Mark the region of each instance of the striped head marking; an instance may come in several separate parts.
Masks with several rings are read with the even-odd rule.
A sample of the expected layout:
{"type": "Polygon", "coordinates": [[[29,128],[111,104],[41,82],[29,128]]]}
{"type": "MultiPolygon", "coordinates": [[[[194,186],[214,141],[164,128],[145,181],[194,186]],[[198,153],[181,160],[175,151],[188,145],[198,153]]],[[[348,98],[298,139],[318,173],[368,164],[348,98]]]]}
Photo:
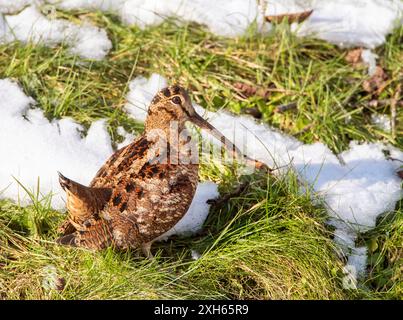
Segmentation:
{"type": "Polygon", "coordinates": [[[173,85],[162,89],[158,92],[152,101],[148,112],[148,116],[145,123],[145,127],[146,131],[150,129],[159,128],[169,128],[170,122],[173,121],[177,121],[180,123],[179,128],[184,125],[185,121],[190,121],[194,124],[207,131],[224,144],[224,145],[230,153],[235,154],[243,158],[250,163],[257,164],[256,160],[251,159],[247,156],[243,154],[240,150],[212,125],[197,113],[192,105],[190,97],[185,89],[177,85],[173,85]]]}
{"type": "Polygon", "coordinates": [[[159,121],[164,120],[160,118],[167,118],[170,120],[182,121],[186,121],[190,120],[191,116],[196,113],[194,109],[189,95],[185,89],[177,85],[173,85],[162,89],[159,91],[153,99],[149,108],[148,112],[148,116],[151,117],[157,116],[155,120],[159,121]]]}

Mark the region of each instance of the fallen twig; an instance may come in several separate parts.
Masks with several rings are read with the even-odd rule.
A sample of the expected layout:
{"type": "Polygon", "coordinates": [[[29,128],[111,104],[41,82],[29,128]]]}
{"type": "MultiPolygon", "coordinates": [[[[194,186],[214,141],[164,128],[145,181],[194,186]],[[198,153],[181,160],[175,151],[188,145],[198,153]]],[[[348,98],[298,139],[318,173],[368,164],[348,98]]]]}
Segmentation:
{"type": "Polygon", "coordinates": [[[297,107],[297,103],[295,102],[293,102],[288,104],[282,105],[281,105],[275,108],[273,112],[276,113],[284,113],[284,112],[289,110],[296,109],[297,107]]]}
{"type": "MultiPolygon", "coordinates": [[[[392,104],[392,100],[394,99],[384,99],[380,100],[374,99],[370,101],[369,100],[368,106],[374,108],[387,106],[392,104]]],[[[403,107],[403,100],[399,100],[397,101],[395,100],[397,108],[398,107],[403,107]]]]}
{"type": "Polygon", "coordinates": [[[398,161],[403,163],[403,160],[388,156],[386,159],[389,160],[394,161],[398,161]]]}
{"type": "Polygon", "coordinates": [[[253,108],[249,108],[245,109],[245,113],[250,115],[257,119],[261,119],[263,115],[260,110],[256,107],[251,107],[253,108]]]}
{"type": "Polygon", "coordinates": [[[296,91],[295,91],[279,88],[272,87],[266,88],[259,87],[240,82],[237,82],[233,84],[233,86],[237,91],[238,94],[244,98],[248,98],[253,96],[260,97],[266,100],[270,98],[272,93],[281,93],[285,95],[288,95],[293,96],[300,93],[296,91]]]}
{"type": "Polygon", "coordinates": [[[292,135],[294,136],[298,136],[310,130],[314,125],[313,123],[312,123],[308,125],[303,128],[299,131],[296,133],[292,135]]]}
{"type": "Polygon", "coordinates": [[[400,94],[401,88],[401,84],[398,84],[396,91],[392,99],[391,100],[391,127],[392,139],[395,140],[397,135],[396,133],[397,111],[397,101],[399,101],[400,94]]]}
{"type": "Polygon", "coordinates": [[[246,188],[249,184],[248,182],[244,182],[238,185],[238,186],[233,192],[225,194],[216,199],[211,199],[207,200],[207,203],[214,206],[218,206],[223,204],[227,202],[228,200],[232,198],[240,195],[246,188]]]}

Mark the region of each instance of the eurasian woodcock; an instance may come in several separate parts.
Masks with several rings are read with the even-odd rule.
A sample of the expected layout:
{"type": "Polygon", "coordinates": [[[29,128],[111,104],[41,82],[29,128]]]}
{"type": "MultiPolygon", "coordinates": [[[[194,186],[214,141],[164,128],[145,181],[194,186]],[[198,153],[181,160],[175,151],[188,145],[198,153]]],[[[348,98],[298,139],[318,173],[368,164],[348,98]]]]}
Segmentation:
{"type": "MultiPolygon", "coordinates": [[[[122,249],[131,247],[141,248],[147,257],[151,257],[150,246],[155,239],[173,227],[186,213],[192,201],[198,181],[199,163],[192,158],[191,150],[198,150],[197,146],[193,149],[191,136],[186,132],[185,123],[190,121],[202,128],[206,129],[222,142],[234,154],[241,155],[240,151],[195,111],[188,94],[182,87],[175,85],[162,89],[152,100],[145,123],[144,133],[127,146],[114,153],[99,170],[88,187],[68,179],[59,173],[60,183],[67,195],[68,220],[62,225],[61,230],[64,235],[58,239],[58,243],[92,249],[100,249],[110,246],[122,249]]],[[[242,155],[248,161],[259,167],[265,166],[259,162],[242,155]]]]}

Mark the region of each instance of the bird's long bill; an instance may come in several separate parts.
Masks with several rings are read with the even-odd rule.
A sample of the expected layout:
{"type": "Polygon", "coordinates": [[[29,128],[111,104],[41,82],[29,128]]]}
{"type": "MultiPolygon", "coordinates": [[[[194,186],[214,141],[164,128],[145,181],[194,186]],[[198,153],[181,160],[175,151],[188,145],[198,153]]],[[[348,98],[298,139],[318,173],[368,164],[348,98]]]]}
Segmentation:
{"type": "Polygon", "coordinates": [[[222,143],[232,156],[237,156],[245,160],[249,164],[256,166],[258,168],[267,167],[259,161],[250,158],[246,155],[242,153],[240,149],[238,148],[230,141],[219,131],[212,125],[207,121],[200,116],[199,114],[195,113],[191,118],[192,122],[197,125],[201,128],[206,130],[222,143]]]}

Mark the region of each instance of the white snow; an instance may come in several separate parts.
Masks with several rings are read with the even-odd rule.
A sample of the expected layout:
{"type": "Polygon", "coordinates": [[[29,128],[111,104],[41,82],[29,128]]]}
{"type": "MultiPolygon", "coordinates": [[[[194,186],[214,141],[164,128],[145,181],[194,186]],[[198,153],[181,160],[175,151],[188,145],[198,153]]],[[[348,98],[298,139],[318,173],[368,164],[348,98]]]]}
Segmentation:
{"type": "Polygon", "coordinates": [[[45,2],[56,5],[59,8],[66,10],[78,9],[97,10],[115,12],[119,12],[126,0],[48,0],[45,2]]]}
{"type": "Polygon", "coordinates": [[[192,249],[191,252],[191,256],[193,260],[198,260],[200,259],[202,255],[197,251],[192,249]]]}
{"type": "Polygon", "coordinates": [[[369,76],[373,76],[375,74],[376,68],[376,60],[378,57],[378,55],[377,55],[370,50],[368,49],[366,49],[361,52],[361,58],[363,62],[367,64],[368,68],[368,74],[369,76]]]}
{"type": "Polygon", "coordinates": [[[357,248],[352,248],[350,253],[348,257],[348,261],[344,269],[345,276],[343,279],[343,284],[344,288],[349,289],[357,289],[358,279],[362,278],[365,274],[364,270],[366,269],[367,251],[367,247],[359,247],[357,248]]]}
{"type": "Polygon", "coordinates": [[[52,0],[51,2],[64,9],[96,9],[114,12],[118,14],[124,23],[144,27],[160,23],[168,17],[176,17],[186,21],[193,21],[205,25],[214,33],[224,36],[234,37],[244,34],[252,23],[256,23],[258,30],[265,32],[270,29],[270,24],[264,22],[264,15],[275,15],[287,13],[296,13],[312,9],[314,10],[311,16],[301,24],[293,24],[292,29],[298,36],[315,36],[343,47],[348,46],[363,46],[369,48],[373,48],[383,43],[387,34],[399,23],[403,23],[403,4],[398,0],[353,0],[272,0],[260,1],[261,5],[255,0],[235,0],[231,1],[221,0],[208,1],[204,0],[147,0],[122,0],[116,1],[88,0],[52,0]]]}
{"type": "MultiPolygon", "coordinates": [[[[99,120],[92,124],[84,138],[80,133],[84,128],[72,120],[67,118],[50,122],[45,118],[43,112],[39,109],[30,109],[36,102],[31,98],[26,96],[16,82],[4,78],[0,82],[0,121],[0,180],[0,199],[13,199],[23,205],[31,203],[29,197],[14,179],[13,177],[29,190],[36,190],[38,179],[40,179],[40,193],[44,196],[53,192],[52,207],[56,209],[65,209],[65,192],[61,190],[58,180],[57,170],[61,172],[68,177],[85,185],[89,183],[100,167],[113,152],[110,138],[105,128],[105,120],[99,120]]],[[[217,185],[211,182],[199,183],[193,202],[187,213],[177,225],[163,236],[164,239],[174,234],[185,235],[199,231],[208,214],[210,206],[205,201],[218,197],[217,185]]],[[[119,148],[130,142],[133,137],[122,128],[118,128],[118,133],[126,138],[119,148]]]]}
{"type": "Polygon", "coordinates": [[[167,82],[165,78],[157,74],[152,74],[149,79],[142,77],[138,77],[133,80],[129,83],[129,91],[126,98],[127,102],[125,108],[128,114],[129,114],[139,121],[144,121],[146,117],[149,104],[156,92],[163,88],[167,86],[167,82]]]}
{"type": "MultiPolygon", "coordinates": [[[[392,148],[379,143],[369,143],[359,144],[355,142],[350,142],[350,149],[340,154],[337,159],[324,145],[317,144],[299,147],[291,153],[294,157],[293,163],[295,167],[309,183],[313,184],[314,190],[323,194],[327,204],[330,208],[330,215],[345,222],[360,231],[366,230],[375,226],[377,216],[382,213],[393,209],[395,203],[401,198],[402,194],[399,181],[391,161],[386,160],[382,149],[392,148]],[[304,151],[308,148],[314,148],[308,157],[304,151]],[[344,164],[340,163],[339,157],[344,164]],[[321,145],[319,149],[315,147],[321,145]],[[303,157],[299,156],[304,153],[303,157]]],[[[399,158],[403,158],[402,152],[399,158]]]]}
{"type": "Polygon", "coordinates": [[[118,149],[120,149],[126,146],[131,143],[135,139],[135,135],[132,134],[125,131],[126,130],[122,127],[120,125],[117,129],[117,133],[121,136],[122,136],[124,140],[120,143],[117,146],[118,149]]]}
{"type": "Polygon", "coordinates": [[[258,5],[256,0],[231,0],[233,1],[221,0],[210,1],[202,0],[172,0],[168,1],[160,0],[128,0],[110,1],[94,0],[90,1],[84,0],[51,0],[51,2],[64,9],[98,9],[104,11],[110,11],[118,14],[123,22],[129,25],[137,25],[143,28],[161,23],[165,19],[169,17],[175,17],[185,21],[191,21],[206,25],[212,32],[219,35],[232,37],[241,35],[247,30],[251,23],[256,22],[263,30],[263,14],[258,5]]]}
{"type": "Polygon", "coordinates": [[[122,9],[122,21],[128,24],[135,24],[143,27],[160,23],[167,17],[177,17],[187,21],[193,21],[207,26],[213,33],[224,36],[233,37],[243,35],[252,22],[257,22],[257,26],[263,26],[263,16],[257,4],[257,0],[235,0],[231,1],[223,0],[208,1],[202,0],[183,0],[165,1],[161,0],[143,1],[139,0],[137,1],[126,1],[122,9]]]}
{"type": "Polygon", "coordinates": [[[389,115],[383,114],[379,114],[373,113],[371,116],[372,123],[376,125],[379,128],[386,132],[390,132],[391,130],[391,120],[389,115]]]}
{"type": "Polygon", "coordinates": [[[26,6],[34,3],[38,1],[32,0],[0,0],[0,13],[14,13],[20,10],[26,6]]]}
{"type": "Polygon", "coordinates": [[[105,30],[96,27],[84,22],[80,25],[61,19],[50,19],[45,16],[34,6],[29,6],[17,14],[0,16],[0,43],[7,43],[17,40],[25,43],[28,42],[41,43],[51,47],[61,43],[66,43],[69,47],[71,53],[76,54],[84,58],[98,60],[103,59],[110,49],[112,45],[106,34],[105,30]]]}
{"type": "Polygon", "coordinates": [[[301,24],[293,24],[292,29],[300,36],[314,36],[338,45],[342,47],[361,46],[369,48],[373,48],[382,44],[385,40],[385,36],[392,31],[395,26],[403,22],[403,3],[399,0],[388,0],[384,1],[376,0],[296,0],[267,0],[267,4],[266,15],[275,15],[287,13],[296,13],[314,9],[313,12],[307,20],[301,24]]]}
{"type": "Polygon", "coordinates": [[[68,118],[56,121],[49,122],[40,109],[31,109],[30,106],[36,104],[33,99],[26,96],[17,84],[8,79],[2,79],[0,83],[0,126],[3,130],[0,130],[0,197],[17,200],[24,204],[30,203],[28,196],[13,178],[14,177],[31,191],[36,187],[38,179],[40,179],[40,192],[45,195],[51,192],[55,193],[52,199],[52,206],[57,209],[61,209],[65,207],[64,196],[58,182],[57,171],[83,184],[88,184],[99,168],[112,152],[111,142],[102,120],[93,123],[84,139],[79,132],[84,130],[80,125],[68,118]]]}
{"type": "Polygon", "coordinates": [[[58,274],[57,269],[54,265],[46,265],[46,266],[42,268],[41,272],[42,280],[42,288],[46,290],[44,291],[57,290],[57,287],[59,278],[58,274]]]}
{"type": "MultiPolygon", "coordinates": [[[[375,226],[377,217],[383,213],[393,210],[396,202],[402,198],[401,181],[396,174],[396,164],[392,161],[386,159],[382,150],[389,149],[395,158],[403,159],[403,152],[392,147],[381,143],[363,143],[351,142],[348,150],[336,156],[323,143],[317,143],[306,145],[295,139],[257,122],[249,116],[235,116],[222,111],[216,112],[210,112],[195,104],[196,111],[202,115],[230,140],[236,144],[242,151],[251,157],[258,159],[273,167],[289,165],[299,174],[301,181],[305,182],[325,203],[331,218],[329,222],[336,227],[335,240],[344,247],[348,260],[346,271],[352,279],[364,274],[366,254],[364,248],[355,248],[355,242],[358,232],[366,231],[375,226]]],[[[147,107],[156,91],[166,85],[166,79],[154,73],[148,80],[142,77],[136,78],[129,84],[130,90],[127,97],[128,102],[125,107],[128,113],[140,121],[145,120],[147,107]]],[[[204,134],[206,140],[218,142],[204,134]]]]}

